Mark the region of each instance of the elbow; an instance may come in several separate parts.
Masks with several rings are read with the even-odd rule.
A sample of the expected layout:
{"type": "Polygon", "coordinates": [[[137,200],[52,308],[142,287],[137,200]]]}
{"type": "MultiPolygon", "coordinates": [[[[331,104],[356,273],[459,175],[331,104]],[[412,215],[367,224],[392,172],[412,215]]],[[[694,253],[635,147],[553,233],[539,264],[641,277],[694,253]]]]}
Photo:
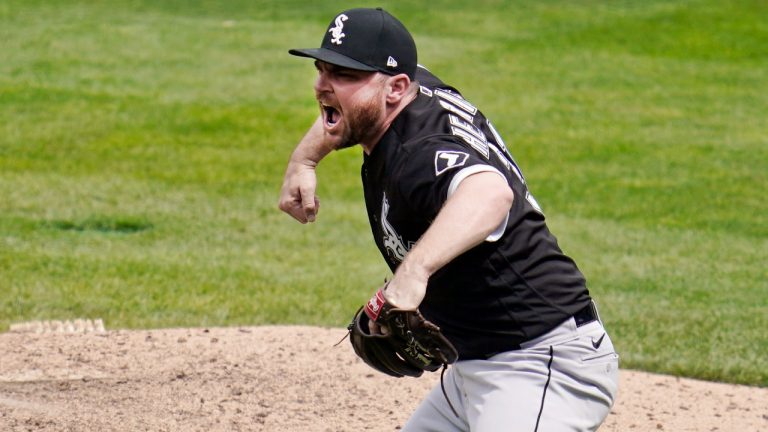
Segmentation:
{"type": "Polygon", "coordinates": [[[488,221],[492,221],[489,234],[492,236],[491,232],[497,232],[501,227],[505,225],[514,200],[514,193],[511,188],[507,187],[500,188],[494,196],[489,206],[488,221]]]}
{"type": "Polygon", "coordinates": [[[508,221],[509,215],[514,199],[514,194],[511,188],[507,186],[497,193],[493,202],[489,220],[493,221],[492,225],[487,226],[488,231],[485,234],[485,241],[493,242],[498,240],[505,232],[508,221]]]}
{"type": "Polygon", "coordinates": [[[485,195],[483,199],[484,203],[478,203],[485,209],[485,217],[488,222],[500,223],[506,219],[512,207],[515,197],[514,191],[504,178],[498,175],[490,174],[485,177],[486,183],[482,185],[484,193],[478,191],[478,195],[485,195]]]}
{"type": "Polygon", "coordinates": [[[494,202],[496,203],[499,212],[502,216],[507,214],[510,210],[514,201],[515,196],[513,190],[508,186],[500,189],[494,202]]]}

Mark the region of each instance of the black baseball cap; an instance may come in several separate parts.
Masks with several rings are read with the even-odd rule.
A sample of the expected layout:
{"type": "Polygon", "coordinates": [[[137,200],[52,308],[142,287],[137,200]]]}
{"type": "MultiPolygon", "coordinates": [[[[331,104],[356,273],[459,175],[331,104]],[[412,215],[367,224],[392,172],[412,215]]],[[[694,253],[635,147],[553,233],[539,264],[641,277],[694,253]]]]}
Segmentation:
{"type": "Polygon", "coordinates": [[[312,58],[335,65],[357,70],[382,72],[389,75],[406,74],[413,81],[417,65],[417,53],[414,40],[403,24],[389,13],[380,8],[358,8],[345,11],[336,16],[329,25],[319,49],[292,49],[288,52],[293,55],[312,58]]]}

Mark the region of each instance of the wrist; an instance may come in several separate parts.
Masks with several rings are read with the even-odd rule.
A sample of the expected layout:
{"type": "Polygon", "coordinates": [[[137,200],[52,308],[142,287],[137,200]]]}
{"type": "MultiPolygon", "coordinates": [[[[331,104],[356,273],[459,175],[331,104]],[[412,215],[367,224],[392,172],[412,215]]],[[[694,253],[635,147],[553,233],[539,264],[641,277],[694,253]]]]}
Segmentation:
{"type": "Polygon", "coordinates": [[[430,274],[423,268],[419,266],[410,266],[403,262],[398,268],[393,276],[392,280],[382,288],[382,293],[383,297],[387,302],[400,309],[411,310],[416,310],[425,296],[428,282],[430,274]]]}
{"type": "Polygon", "coordinates": [[[320,161],[333,150],[333,143],[325,134],[322,127],[322,120],[319,118],[308,131],[295,148],[291,155],[290,162],[306,166],[313,168],[317,166],[320,161]]]}
{"type": "Polygon", "coordinates": [[[309,157],[305,155],[301,154],[296,154],[299,152],[294,152],[289,160],[289,165],[293,165],[295,167],[304,167],[312,169],[315,169],[319,163],[320,158],[309,157]]]}
{"type": "Polygon", "coordinates": [[[366,304],[364,308],[364,311],[371,321],[376,322],[381,314],[385,309],[391,309],[392,305],[387,300],[384,296],[383,291],[384,288],[380,288],[371,298],[366,304]]]}
{"type": "Polygon", "coordinates": [[[426,258],[418,244],[410,251],[406,254],[405,258],[397,268],[395,274],[399,274],[409,279],[419,281],[425,284],[436,270],[431,267],[428,263],[426,258]]]}

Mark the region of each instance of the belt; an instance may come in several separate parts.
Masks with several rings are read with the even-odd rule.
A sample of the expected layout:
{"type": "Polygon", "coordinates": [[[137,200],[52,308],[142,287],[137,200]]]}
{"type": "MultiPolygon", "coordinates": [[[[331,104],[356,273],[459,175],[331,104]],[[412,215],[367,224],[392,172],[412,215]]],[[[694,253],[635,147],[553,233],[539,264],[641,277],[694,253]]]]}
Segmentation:
{"type": "Polygon", "coordinates": [[[599,319],[597,311],[593,302],[590,300],[589,304],[585,307],[577,312],[573,316],[577,327],[580,327],[595,321],[599,319]]]}
{"type": "MultiPolygon", "coordinates": [[[[594,302],[590,300],[588,305],[576,312],[573,316],[577,328],[599,320],[599,316],[594,302]]],[[[502,352],[522,349],[521,344],[526,342],[524,341],[519,344],[508,345],[503,351],[495,351],[484,355],[462,358],[462,360],[481,359],[488,359],[502,352]]]]}

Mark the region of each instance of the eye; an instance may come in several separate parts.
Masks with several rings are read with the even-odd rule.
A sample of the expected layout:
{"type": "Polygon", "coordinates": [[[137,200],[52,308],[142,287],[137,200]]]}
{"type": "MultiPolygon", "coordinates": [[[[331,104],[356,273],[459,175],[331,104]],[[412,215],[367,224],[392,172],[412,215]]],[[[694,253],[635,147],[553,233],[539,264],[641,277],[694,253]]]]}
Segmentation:
{"type": "Polygon", "coordinates": [[[334,71],[334,75],[339,79],[346,81],[359,81],[365,77],[365,73],[360,71],[349,69],[339,69],[334,71]]]}

